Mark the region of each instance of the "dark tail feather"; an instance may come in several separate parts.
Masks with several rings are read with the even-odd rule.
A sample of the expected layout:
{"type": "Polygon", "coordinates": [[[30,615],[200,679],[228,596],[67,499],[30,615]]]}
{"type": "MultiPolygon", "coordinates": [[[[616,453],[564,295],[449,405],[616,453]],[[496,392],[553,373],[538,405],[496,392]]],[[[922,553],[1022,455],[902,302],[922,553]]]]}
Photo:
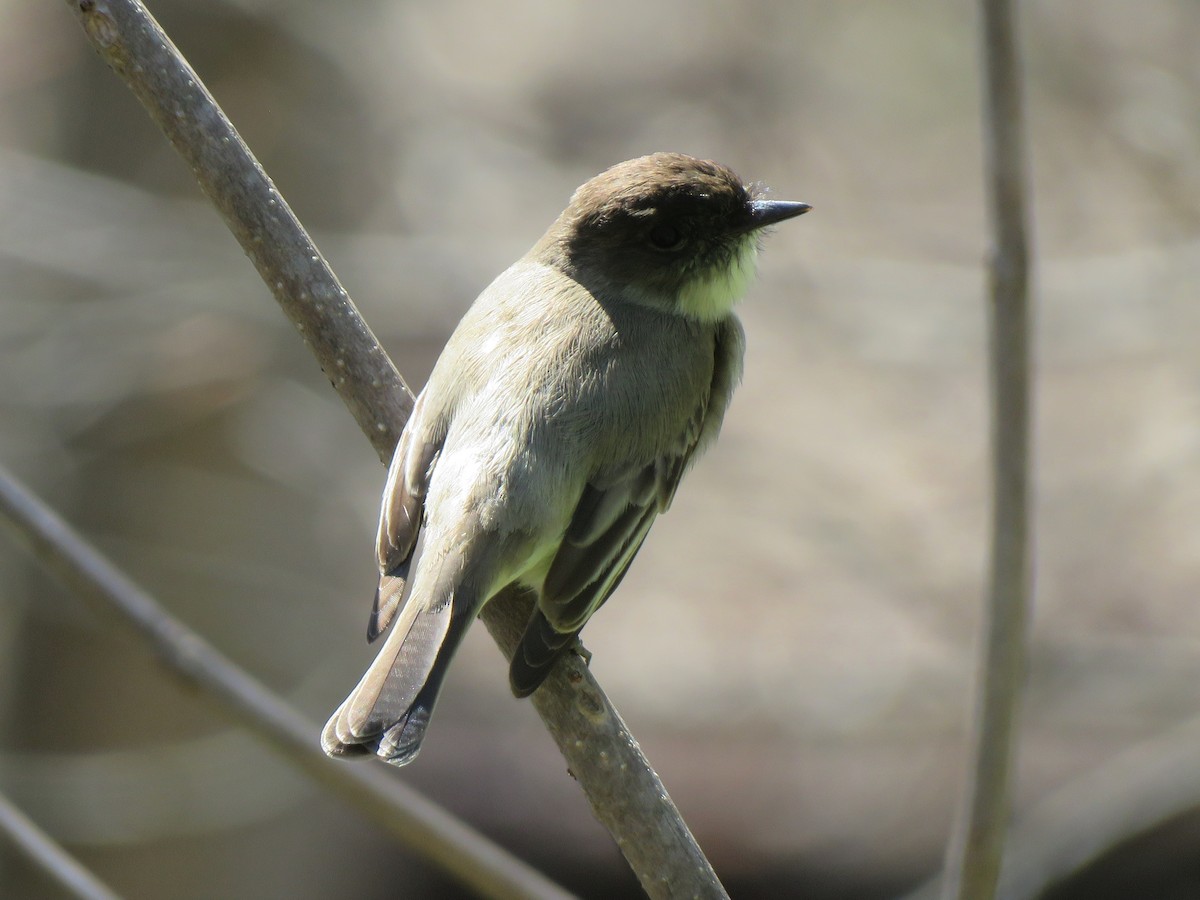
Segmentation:
{"type": "Polygon", "coordinates": [[[521,698],[532,694],[549,675],[555,662],[575,640],[580,630],[564,633],[556,631],[539,609],[535,609],[510,663],[510,687],[516,697],[521,698]]]}
{"type": "Polygon", "coordinates": [[[375,751],[377,756],[389,763],[400,767],[414,761],[419,751],[452,658],[471,620],[463,618],[452,622],[440,654],[425,684],[419,692],[405,716],[380,736],[375,751]]]}
{"type": "Polygon", "coordinates": [[[471,616],[453,613],[452,603],[446,602],[434,607],[424,607],[411,602],[401,611],[379,654],[358,685],[328,722],[322,736],[322,747],[328,755],[339,757],[375,754],[394,765],[405,765],[415,758],[450,662],[470,623],[471,616]]]}

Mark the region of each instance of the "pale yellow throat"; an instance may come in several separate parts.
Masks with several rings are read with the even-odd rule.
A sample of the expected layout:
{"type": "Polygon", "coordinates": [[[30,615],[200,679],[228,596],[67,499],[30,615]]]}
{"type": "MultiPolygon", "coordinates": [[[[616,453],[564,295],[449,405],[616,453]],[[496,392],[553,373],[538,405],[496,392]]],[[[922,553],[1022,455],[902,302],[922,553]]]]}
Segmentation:
{"type": "Polygon", "coordinates": [[[729,266],[712,270],[686,284],[679,296],[679,307],[685,315],[704,321],[715,321],[725,318],[745,294],[756,272],[757,241],[748,234],[742,241],[729,266]]]}

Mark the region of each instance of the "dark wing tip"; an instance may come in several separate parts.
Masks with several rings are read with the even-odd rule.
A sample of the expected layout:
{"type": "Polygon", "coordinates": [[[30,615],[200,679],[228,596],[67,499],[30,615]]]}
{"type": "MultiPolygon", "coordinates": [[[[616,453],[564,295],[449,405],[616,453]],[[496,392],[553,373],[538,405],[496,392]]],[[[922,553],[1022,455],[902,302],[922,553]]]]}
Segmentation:
{"type": "Polygon", "coordinates": [[[510,688],[517,699],[529,696],[546,680],[558,660],[577,638],[578,630],[564,633],[555,630],[541,610],[535,609],[511,661],[509,672],[510,688]]]}
{"type": "Polygon", "coordinates": [[[510,689],[516,699],[523,699],[533,694],[540,685],[544,682],[550,671],[550,667],[536,669],[516,660],[510,665],[510,689]]]}

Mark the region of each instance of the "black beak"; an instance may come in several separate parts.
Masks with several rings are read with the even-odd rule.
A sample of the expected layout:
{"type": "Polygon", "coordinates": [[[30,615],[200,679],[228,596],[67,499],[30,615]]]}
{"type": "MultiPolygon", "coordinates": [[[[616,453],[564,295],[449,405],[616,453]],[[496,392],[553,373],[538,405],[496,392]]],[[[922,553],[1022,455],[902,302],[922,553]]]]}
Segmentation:
{"type": "Polygon", "coordinates": [[[754,230],[774,224],[803,214],[812,209],[811,205],[803,202],[767,200],[751,200],[748,204],[750,216],[749,230],[754,230]]]}

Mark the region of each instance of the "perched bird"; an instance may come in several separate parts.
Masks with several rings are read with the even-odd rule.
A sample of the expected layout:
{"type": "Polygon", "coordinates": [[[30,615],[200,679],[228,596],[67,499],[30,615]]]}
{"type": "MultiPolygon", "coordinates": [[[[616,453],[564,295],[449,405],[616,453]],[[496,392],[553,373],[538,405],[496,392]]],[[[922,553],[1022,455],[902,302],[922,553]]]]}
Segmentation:
{"type": "Polygon", "coordinates": [[[618,164],[582,185],[540,241],[481,294],[454,331],[418,399],[391,461],[382,506],[377,546],[381,577],[368,629],[370,641],[391,629],[376,659],[323,731],[323,747],[332,757],[373,753],[400,766],[415,759],[449,665],[468,628],[489,600],[514,583],[536,592],[537,604],[510,667],[510,686],[517,697],[531,694],[622,579],[656,517],[668,508],[684,471],[716,436],[742,368],[743,331],[732,311],[754,274],[761,229],[810,210],[806,203],[769,200],[722,165],[674,153],[659,153],[618,164]]]}

